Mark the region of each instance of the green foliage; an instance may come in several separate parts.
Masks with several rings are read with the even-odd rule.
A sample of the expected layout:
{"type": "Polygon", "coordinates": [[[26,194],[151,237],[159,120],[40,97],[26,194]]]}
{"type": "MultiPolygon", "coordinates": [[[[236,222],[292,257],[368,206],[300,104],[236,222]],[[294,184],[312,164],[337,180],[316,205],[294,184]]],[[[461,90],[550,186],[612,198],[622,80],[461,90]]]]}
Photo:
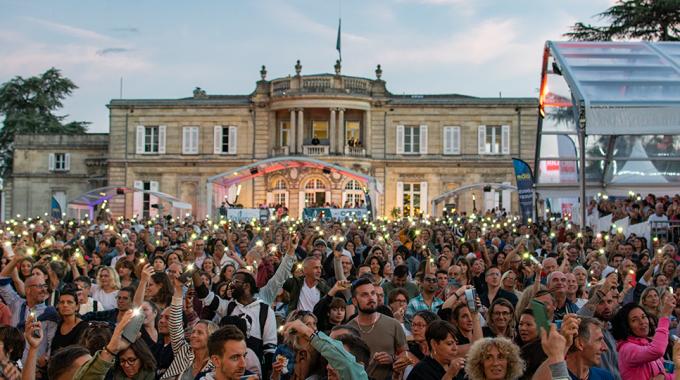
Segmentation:
{"type": "Polygon", "coordinates": [[[40,75],[28,78],[16,77],[0,86],[0,114],[4,119],[2,129],[0,129],[0,176],[5,176],[11,172],[14,147],[14,138],[16,134],[82,134],[87,132],[88,122],[71,122],[64,124],[63,121],[68,115],[59,116],[53,113],[63,106],[62,101],[73,92],[77,87],[70,79],[63,77],[58,69],[52,68],[40,75]]]}
{"type": "Polygon", "coordinates": [[[583,41],[606,41],[632,39],[636,40],[665,41],[680,41],[680,0],[619,0],[617,4],[596,16],[610,23],[606,26],[595,26],[578,22],[571,27],[571,31],[564,35],[572,40],[583,41]]]}

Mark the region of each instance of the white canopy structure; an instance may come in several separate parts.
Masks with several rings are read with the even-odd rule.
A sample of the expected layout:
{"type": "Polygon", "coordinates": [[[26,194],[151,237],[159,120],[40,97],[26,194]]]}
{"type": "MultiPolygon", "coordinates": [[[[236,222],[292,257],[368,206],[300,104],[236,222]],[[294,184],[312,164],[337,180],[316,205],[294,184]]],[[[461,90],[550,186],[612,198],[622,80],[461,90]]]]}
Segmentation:
{"type": "Polygon", "coordinates": [[[587,195],[600,192],[625,194],[629,191],[665,193],[675,192],[680,182],[680,42],[562,42],[548,41],[544,48],[539,106],[540,113],[535,155],[536,189],[542,198],[558,197],[578,193],[581,199],[587,199],[587,195]]]}

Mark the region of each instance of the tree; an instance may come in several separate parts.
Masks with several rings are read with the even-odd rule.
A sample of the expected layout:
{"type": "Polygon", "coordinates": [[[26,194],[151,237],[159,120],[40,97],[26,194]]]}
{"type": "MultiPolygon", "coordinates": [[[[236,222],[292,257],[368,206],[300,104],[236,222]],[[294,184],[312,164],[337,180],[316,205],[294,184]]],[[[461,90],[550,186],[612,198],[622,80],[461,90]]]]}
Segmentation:
{"type": "Polygon", "coordinates": [[[14,138],[16,134],[81,134],[86,133],[89,122],[75,121],[77,122],[62,123],[67,116],[59,116],[53,113],[63,106],[62,101],[73,92],[77,87],[71,80],[62,76],[59,70],[52,68],[40,75],[28,78],[16,77],[0,86],[0,113],[4,118],[3,126],[0,130],[0,176],[4,177],[12,171],[12,159],[14,148],[14,138]]]}
{"type": "Polygon", "coordinates": [[[563,35],[573,40],[584,41],[609,41],[614,40],[637,39],[655,41],[680,41],[680,0],[619,0],[617,4],[596,16],[610,23],[606,26],[595,26],[578,22],[571,27],[571,31],[563,35]]]}

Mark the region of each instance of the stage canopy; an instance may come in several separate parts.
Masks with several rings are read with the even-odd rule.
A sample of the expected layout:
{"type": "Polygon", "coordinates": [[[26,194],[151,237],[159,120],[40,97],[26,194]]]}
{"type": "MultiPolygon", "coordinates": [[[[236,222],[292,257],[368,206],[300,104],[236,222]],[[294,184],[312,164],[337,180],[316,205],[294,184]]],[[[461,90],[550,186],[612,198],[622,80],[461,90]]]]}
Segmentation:
{"type": "MultiPolygon", "coordinates": [[[[278,171],[305,167],[318,169],[328,173],[333,172],[337,172],[344,176],[357,180],[365,184],[366,189],[372,200],[373,210],[370,211],[375,215],[375,209],[378,195],[383,193],[383,186],[376,178],[338,165],[312,158],[304,157],[291,156],[287,157],[276,157],[263,160],[231,170],[227,171],[211,177],[207,180],[208,209],[214,214],[217,203],[214,203],[213,199],[222,199],[215,195],[216,187],[224,189],[237,185],[242,182],[249,179],[278,171]]],[[[220,194],[225,193],[221,190],[220,194]]]]}
{"type": "Polygon", "coordinates": [[[680,42],[560,42],[548,41],[544,49],[539,104],[539,123],[537,132],[535,166],[537,190],[542,198],[553,196],[574,196],[577,189],[589,194],[601,192],[624,195],[630,191],[639,192],[673,193],[680,183],[680,42]]]}
{"type": "Polygon", "coordinates": [[[91,220],[94,216],[94,210],[105,201],[109,201],[112,197],[123,196],[128,193],[141,194],[146,193],[156,198],[156,201],[168,204],[172,209],[189,210],[193,209],[191,205],[171,195],[156,191],[144,190],[122,187],[109,186],[91,190],[76,197],[68,202],[69,216],[76,217],[80,219],[84,217],[84,211],[91,220]]]}

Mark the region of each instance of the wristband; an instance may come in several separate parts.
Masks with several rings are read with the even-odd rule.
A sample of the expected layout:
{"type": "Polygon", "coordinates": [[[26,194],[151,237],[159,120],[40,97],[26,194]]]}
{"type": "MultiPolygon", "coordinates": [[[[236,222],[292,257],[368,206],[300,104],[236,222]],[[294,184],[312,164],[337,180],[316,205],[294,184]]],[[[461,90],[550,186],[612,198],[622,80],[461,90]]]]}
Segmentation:
{"type": "Polygon", "coordinates": [[[118,355],[114,353],[109,349],[108,350],[108,345],[105,345],[103,348],[104,352],[105,351],[115,358],[118,355]]]}
{"type": "Polygon", "coordinates": [[[318,330],[315,330],[311,335],[310,333],[309,340],[310,342],[316,337],[318,336],[318,330]]]}

